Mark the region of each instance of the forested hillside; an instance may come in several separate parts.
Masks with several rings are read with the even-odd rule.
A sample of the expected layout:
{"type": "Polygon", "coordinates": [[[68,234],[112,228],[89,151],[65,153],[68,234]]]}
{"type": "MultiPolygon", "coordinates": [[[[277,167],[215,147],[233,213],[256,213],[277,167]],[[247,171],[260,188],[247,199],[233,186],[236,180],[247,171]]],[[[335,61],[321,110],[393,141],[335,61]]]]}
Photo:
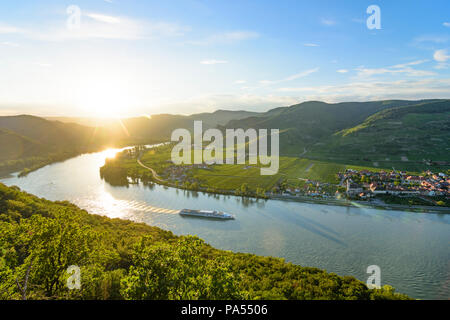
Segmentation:
{"type": "Polygon", "coordinates": [[[371,291],[361,282],[352,277],[343,277],[314,268],[303,267],[287,263],[282,259],[228,252],[215,249],[196,237],[179,237],[158,228],[134,222],[91,215],[67,202],[51,202],[0,184],[0,299],[364,299],[407,299],[405,295],[396,294],[391,287],[371,291]],[[81,290],[69,290],[66,285],[69,275],[66,271],[71,264],[81,267],[81,290]]]}
{"type": "MultiPolygon", "coordinates": [[[[348,102],[332,104],[316,101],[305,102],[285,108],[278,108],[268,112],[260,117],[255,117],[231,121],[224,127],[229,128],[276,128],[280,129],[280,139],[281,153],[285,155],[298,155],[316,143],[320,143],[322,139],[326,139],[338,131],[356,126],[363,122],[366,118],[380,111],[401,106],[413,105],[420,102],[414,101],[393,100],[391,101],[353,102],[348,102]]],[[[423,102],[431,102],[435,100],[428,100],[423,102]]]]}
{"type": "Polygon", "coordinates": [[[92,125],[97,121],[93,120],[72,118],[55,118],[63,121],[50,120],[27,115],[0,117],[0,174],[21,170],[24,174],[53,162],[63,160],[85,152],[98,151],[103,148],[110,147],[117,147],[135,144],[149,144],[169,140],[173,130],[177,128],[193,129],[193,120],[202,120],[205,129],[215,127],[220,124],[224,124],[233,119],[239,119],[250,116],[258,115],[258,113],[243,111],[227,111],[219,110],[212,113],[205,113],[189,116],[161,114],[151,117],[143,117],[123,119],[112,119],[101,121],[99,126],[92,126],[81,125],[76,122],[92,125]]]}
{"type": "Polygon", "coordinates": [[[52,162],[66,159],[83,152],[94,151],[115,141],[108,138],[104,135],[97,135],[94,128],[86,127],[75,124],[67,124],[56,121],[50,121],[37,117],[25,115],[17,116],[0,117],[0,144],[1,148],[0,161],[0,174],[18,170],[24,170],[24,173],[31,170],[52,162]]]}
{"type": "Polygon", "coordinates": [[[288,156],[303,156],[311,159],[331,161],[347,164],[391,167],[395,165],[404,170],[424,170],[425,160],[433,160],[440,168],[448,166],[448,149],[445,143],[449,138],[449,110],[450,100],[433,100],[413,101],[393,100],[391,101],[351,102],[332,104],[313,101],[287,107],[276,108],[264,113],[219,110],[211,113],[204,113],[187,116],[164,114],[142,117],[104,121],[100,127],[89,127],[70,122],[70,118],[64,118],[65,122],[53,121],[31,116],[0,117],[0,143],[2,150],[0,157],[0,174],[23,169],[25,173],[52,162],[65,159],[83,152],[95,151],[105,147],[152,143],[170,140],[173,130],[180,128],[193,129],[194,120],[203,120],[203,129],[214,128],[246,128],[280,129],[280,154],[288,156]]]}
{"type": "Polygon", "coordinates": [[[65,160],[83,153],[97,151],[105,148],[126,146],[131,144],[154,143],[161,141],[151,135],[139,135],[131,136],[124,126],[116,119],[116,124],[105,127],[88,127],[73,123],[65,123],[58,121],[52,121],[38,117],[26,115],[0,117],[0,174],[16,171],[20,171],[24,174],[53,162],[65,160]]]}
{"type": "Polygon", "coordinates": [[[448,144],[450,137],[450,100],[434,100],[412,101],[395,100],[391,101],[357,102],[330,104],[319,102],[307,102],[286,108],[277,108],[276,112],[270,111],[265,115],[232,121],[222,128],[280,128],[280,154],[291,156],[301,156],[306,158],[348,164],[390,168],[394,166],[401,170],[421,171],[428,167],[434,170],[443,170],[449,167],[450,162],[448,144]]]}
{"type": "Polygon", "coordinates": [[[316,144],[310,147],[310,156],[329,159],[340,162],[353,163],[366,163],[371,166],[390,167],[394,166],[405,170],[420,171],[426,166],[443,170],[448,169],[450,165],[450,155],[448,143],[450,139],[450,101],[441,101],[437,102],[424,103],[387,109],[376,113],[368,117],[362,122],[356,126],[339,131],[316,144]]]}

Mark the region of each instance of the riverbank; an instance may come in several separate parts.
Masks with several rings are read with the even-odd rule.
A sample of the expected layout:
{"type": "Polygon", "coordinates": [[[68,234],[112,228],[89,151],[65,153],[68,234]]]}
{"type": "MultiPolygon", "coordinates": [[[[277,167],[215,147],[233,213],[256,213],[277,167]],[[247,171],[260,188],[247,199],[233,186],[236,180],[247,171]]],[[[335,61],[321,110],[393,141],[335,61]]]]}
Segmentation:
{"type": "MultiPolygon", "coordinates": [[[[132,142],[128,141],[126,142],[118,142],[111,145],[106,145],[94,147],[87,147],[77,148],[74,150],[67,150],[56,153],[48,154],[44,156],[27,158],[7,161],[0,162],[0,177],[4,177],[17,172],[19,177],[23,177],[42,168],[52,164],[65,161],[84,154],[90,154],[104,151],[113,148],[122,149],[127,148],[136,143],[136,141],[132,142]]],[[[147,146],[160,145],[162,141],[148,141],[142,144],[147,146]]]]}
{"type": "MultiPolygon", "coordinates": [[[[196,171],[200,170],[210,172],[210,169],[204,169],[190,168],[193,166],[174,166],[170,161],[168,150],[171,149],[166,145],[161,148],[149,150],[142,149],[136,150],[130,149],[123,153],[117,155],[115,159],[108,160],[101,169],[101,176],[109,183],[116,186],[134,184],[141,180],[144,184],[153,183],[182,190],[188,190],[207,193],[208,194],[241,196],[247,198],[255,199],[293,201],[298,202],[336,206],[379,209],[386,210],[408,211],[430,213],[446,213],[450,212],[450,208],[446,207],[417,205],[394,204],[386,203],[380,199],[372,199],[367,201],[353,200],[344,198],[338,199],[333,196],[312,196],[283,194],[266,191],[258,187],[253,191],[245,184],[246,188],[230,189],[204,186],[194,178],[195,174],[192,170],[196,171]],[[176,173],[179,177],[183,177],[184,181],[182,184],[176,177],[175,182],[168,179],[172,176],[167,176],[167,170],[176,173]],[[158,172],[162,173],[162,177],[158,172]]],[[[229,176],[225,176],[221,179],[234,178],[229,176]]],[[[242,181],[242,176],[238,178],[242,181]]],[[[236,170],[234,167],[230,170],[236,170]]]]}
{"type": "MultiPolygon", "coordinates": [[[[63,162],[50,165],[22,178],[16,176],[0,181],[10,186],[16,186],[40,197],[56,201],[68,200],[88,212],[99,215],[141,222],[170,231],[177,235],[197,235],[215,247],[224,250],[279,257],[298,265],[320,268],[339,275],[351,275],[365,282],[368,276],[366,272],[367,266],[374,264],[381,266],[383,276],[382,283],[391,285],[400,291],[418,299],[448,299],[448,289],[442,287],[448,265],[448,250],[446,244],[449,240],[448,226],[450,215],[422,214],[410,212],[376,210],[351,207],[313,204],[294,201],[266,201],[228,195],[224,196],[203,192],[185,191],[151,182],[145,186],[142,182],[122,187],[113,187],[99,177],[99,168],[109,159],[113,157],[116,149],[103,152],[82,155],[63,162]],[[184,208],[214,210],[232,213],[236,216],[236,220],[221,223],[205,220],[184,219],[175,213],[184,208]]],[[[139,166],[141,171],[151,175],[150,171],[139,166]]],[[[137,164],[135,158],[133,169],[137,164]]]]}
{"type": "MultiPolygon", "coordinates": [[[[293,201],[316,204],[351,207],[375,209],[390,210],[406,211],[430,213],[450,213],[450,208],[446,207],[424,206],[408,206],[397,204],[388,204],[377,201],[376,203],[364,201],[354,201],[343,199],[334,199],[330,198],[326,199],[321,199],[304,196],[278,195],[269,194],[264,197],[252,196],[244,196],[248,198],[271,200],[293,201]]],[[[150,171],[152,174],[155,183],[166,186],[184,190],[191,190],[173,184],[162,179],[153,168],[148,167],[142,163],[139,155],[137,162],[140,166],[150,171]]],[[[198,187],[196,191],[214,194],[229,195],[236,195],[234,191],[230,190],[214,190],[216,192],[208,191],[208,188],[198,187]]]]}
{"type": "Polygon", "coordinates": [[[175,235],[171,232],[155,227],[120,219],[114,219],[93,215],[68,202],[52,202],[4,185],[0,183],[0,205],[3,209],[0,239],[7,253],[19,251],[27,258],[22,261],[0,252],[4,270],[0,293],[0,299],[19,299],[24,296],[34,300],[63,299],[85,300],[124,299],[161,299],[165,300],[176,299],[238,299],[242,300],[265,299],[281,299],[372,300],[411,299],[407,295],[396,293],[392,286],[386,285],[379,289],[368,289],[364,283],[351,276],[343,277],[315,268],[301,266],[285,262],[284,259],[225,251],[214,248],[197,237],[175,235]],[[65,273],[73,260],[89,277],[84,276],[82,289],[70,293],[65,285],[65,273]],[[40,277],[30,279],[29,289],[25,291],[18,290],[17,281],[23,277],[22,270],[27,268],[40,277]],[[30,230],[29,236],[18,239],[9,235],[21,233],[24,227],[30,230]],[[151,276],[166,280],[149,284],[138,279],[147,279],[151,276]],[[183,277],[179,277],[180,270],[189,270],[183,277]],[[55,283],[50,288],[44,285],[49,282],[55,283]],[[39,249],[35,249],[34,243],[39,243],[39,249]],[[28,264],[29,259],[34,263],[28,264]],[[33,212],[31,219],[29,212],[33,212]],[[37,206],[40,210],[35,212],[37,206]]]}
{"type": "Polygon", "coordinates": [[[287,201],[293,201],[307,203],[327,205],[338,206],[353,207],[357,208],[378,209],[385,210],[408,211],[414,212],[435,213],[450,213],[450,207],[423,206],[409,206],[394,204],[388,204],[379,202],[375,203],[364,201],[355,201],[336,199],[316,199],[304,196],[305,197],[293,196],[273,196],[268,199],[284,200],[287,201]]]}

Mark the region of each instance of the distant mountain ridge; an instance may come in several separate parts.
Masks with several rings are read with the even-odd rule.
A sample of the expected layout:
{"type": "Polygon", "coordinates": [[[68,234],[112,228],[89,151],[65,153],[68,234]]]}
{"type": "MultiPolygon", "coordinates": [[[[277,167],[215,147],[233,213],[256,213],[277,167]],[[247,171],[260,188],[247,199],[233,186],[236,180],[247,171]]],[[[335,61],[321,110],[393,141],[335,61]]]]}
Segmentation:
{"type": "Polygon", "coordinates": [[[417,101],[395,100],[360,102],[346,102],[333,104],[317,101],[305,102],[287,107],[280,107],[261,113],[255,112],[218,110],[214,112],[185,115],[160,114],[149,117],[140,117],[118,120],[108,119],[95,128],[76,123],[82,120],[86,123],[86,118],[58,118],[63,121],[50,120],[27,115],[0,117],[0,142],[3,149],[0,161],[13,160],[20,158],[37,156],[41,157],[56,152],[84,152],[110,146],[156,142],[169,140],[172,132],[178,128],[193,129],[193,121],[198,120],[203,121],[203,129],[214,128],[224,129],[229,128],[280,129],[280,151],[282,155],[305,155],[315,159],[360,162],[368,158],[371,163],[383,161],[393,155],[396,160],[403,159],[428,159],[449,161],[449,152],[445,143],[449,141],[449,112],[450,100],[439,99],[417,101]],[[397,122],[396,126],[389,126],[389,122],[397,122]],[[404,127],[403,123],[408,123],[408,128],[404,127]],[[428,140],[419,139],[425,136],[428,140]]]}
{"type": "Polygon", "coordinates": [[[205,129],[226,123],[233,119],[240,119],[250,116],[258,116],[256,112],[219,110],[212,113],[205,113],[189,116],[162,114],[149,117],[142,117],[123,119],[95,119],[60,117],[51,117],[47,119],[30,115],[5,116],[0,118],[0,173],[25,169],[32,170],[57,160],[61,160],[81,153],[94,151],[109,147],[117,147],[134,144],[141,144],[154,143],[169,140],[173,130],[177,128],[193,128],[193,120],[202,120],[205,129]],[[90,127],[79,123],[90,124],[90,127]]]}

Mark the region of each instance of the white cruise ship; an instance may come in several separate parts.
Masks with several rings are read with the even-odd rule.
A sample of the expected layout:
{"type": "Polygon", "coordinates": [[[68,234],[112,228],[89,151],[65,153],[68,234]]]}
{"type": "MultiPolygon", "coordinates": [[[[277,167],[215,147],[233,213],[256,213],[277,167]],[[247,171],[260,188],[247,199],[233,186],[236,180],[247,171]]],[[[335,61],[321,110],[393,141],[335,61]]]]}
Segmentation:
{"type": "Polygon", "coordinates": [[[222,219],[227,220],[234,219],[234,216],[230,214],[218,211],[200,210],[183,209],[178,213],[182,216],[193,217],[205,218],[216,219],[222,219]]]}

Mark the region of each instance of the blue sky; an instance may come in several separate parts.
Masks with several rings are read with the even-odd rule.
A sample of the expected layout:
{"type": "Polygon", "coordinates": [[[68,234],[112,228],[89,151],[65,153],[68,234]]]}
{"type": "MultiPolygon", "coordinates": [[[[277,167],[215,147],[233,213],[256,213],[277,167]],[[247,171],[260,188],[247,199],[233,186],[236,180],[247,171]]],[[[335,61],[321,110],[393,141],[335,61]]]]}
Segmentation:
{"type": "Polygon", "coordinates": [[[32,113],[38,115],[96,116],[129,116],[160,113],[177,113],[188,114],[219,109],[243,109],[259,111],[309,100],[321,100],[329,102],[392,99],[450,98],[450,1],[263,1],[259,0],[221,1],[173,0],[167,1],[103,0],[80,1],[80,0],[0,1],[0,114],[32,113]],[[378,5],[381,11],[381,29],[370,30],[366,25],[368,5],[378,5]],[[80,24],[68,29],[68,8],[73,4],[81,10],[80,24]]]}

